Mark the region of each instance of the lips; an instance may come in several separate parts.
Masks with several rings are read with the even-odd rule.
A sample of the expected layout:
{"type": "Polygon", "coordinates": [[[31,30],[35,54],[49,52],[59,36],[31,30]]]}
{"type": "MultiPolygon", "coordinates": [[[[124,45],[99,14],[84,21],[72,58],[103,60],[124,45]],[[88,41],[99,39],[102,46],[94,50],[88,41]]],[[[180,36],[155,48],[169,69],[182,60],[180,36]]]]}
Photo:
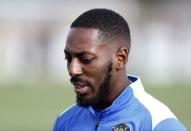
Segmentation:
{"type": "Polygon", "coordinates": [[[87,93],[89,88],[86,84],[78,82],[75,82],[73,83],[75,92],[79,95],[83,95],[83,94],[87,93]]]}

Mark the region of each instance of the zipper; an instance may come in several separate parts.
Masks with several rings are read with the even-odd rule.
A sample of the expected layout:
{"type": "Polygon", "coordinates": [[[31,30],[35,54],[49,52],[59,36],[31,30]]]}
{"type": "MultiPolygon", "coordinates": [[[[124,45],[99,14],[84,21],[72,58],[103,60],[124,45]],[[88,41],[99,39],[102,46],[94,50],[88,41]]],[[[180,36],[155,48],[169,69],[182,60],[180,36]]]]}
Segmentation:
{"type": "Polygon", "coordinates": [[[98,120],[96,121],[95,130],[97,131],[98,127],[99,127],[100,121],[98,120]]]}
{"type": "Polygon", "coordinates": [[[97,119],[95,127],[95,131],[97,131],[100,124],[101,118],[103,113],[99,113],[101,114],[97,117],[97,119]]]}

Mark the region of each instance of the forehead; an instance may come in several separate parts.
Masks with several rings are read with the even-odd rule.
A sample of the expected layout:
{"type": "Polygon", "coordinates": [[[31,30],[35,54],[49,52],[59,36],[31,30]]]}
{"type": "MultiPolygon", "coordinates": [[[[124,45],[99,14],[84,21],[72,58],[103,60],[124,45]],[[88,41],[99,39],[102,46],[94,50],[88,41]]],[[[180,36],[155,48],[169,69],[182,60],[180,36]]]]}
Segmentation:
{"type": "Polygon", "coordinates": [[[103,46],[106,44],[101,44],[101,41],[99,41],[98,36],[99,31],[98,29],[86,28],[71,28],[68,35],[66,42],[65,51],[72,52],[95,52],[97,48],[101,47],[99,46],[103,46]]]}

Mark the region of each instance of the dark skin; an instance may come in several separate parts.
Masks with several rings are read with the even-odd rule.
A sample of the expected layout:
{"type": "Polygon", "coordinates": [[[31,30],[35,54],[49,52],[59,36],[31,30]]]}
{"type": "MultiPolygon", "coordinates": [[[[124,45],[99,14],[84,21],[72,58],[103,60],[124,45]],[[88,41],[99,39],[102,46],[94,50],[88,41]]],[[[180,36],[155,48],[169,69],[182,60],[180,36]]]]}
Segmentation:
{"type": "Polygon", "coordinates": [[[84,100],[95,97],[98,93],[101,87],[102,82],[104,81],[105,75],[108,69],[108,65],[112,62],[112,65],[110,89],[106,96],[99,102],[100,107],[95,108],[103,109],[111,105],[116,98],[123,90],[126,86],[130,84],[126,74],[125,66],[128,60],[128,49],[124,40],[120,40],[110,41],[105,40],[103,41],[98,39],[98,35],[99,31],[98,29],[86,28],[71,28],[67,38],[65,49],[64,51],[66,56],[67,62],[67,66],[70,77],[75,77],[89,82],[93,86],[85,85],[82,81],[74,82],[73,84],[75,88],[76,95],[80,97],[84,100]]]}

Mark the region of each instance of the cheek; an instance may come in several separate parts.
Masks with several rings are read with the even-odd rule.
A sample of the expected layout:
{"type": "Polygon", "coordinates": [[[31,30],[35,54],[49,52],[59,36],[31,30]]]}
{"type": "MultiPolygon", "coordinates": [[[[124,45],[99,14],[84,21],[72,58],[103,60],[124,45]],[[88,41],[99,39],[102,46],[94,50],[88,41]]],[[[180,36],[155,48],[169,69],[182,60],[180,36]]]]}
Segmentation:
{"type": "Polygon", "coordinates": [[[96,87],[100,85],[101,85],[102,82],[104,78],[104,71],[98,68],[94,68],[94,70],[92,69],[88,70],[87,75],[87,79],[91,82],[94,87],[96,86],[96,87]]]}
{"type": "Polygon", "coordinates": [[[96,64],[92,65],[88,67],[84,70],[84,76],[85,74],[87,78],[95,88],[100,88],[100,87],[103,82],[105,78],[106,73],[108,69],[108,65],[109,61],[108,63],[96,64]]]}

